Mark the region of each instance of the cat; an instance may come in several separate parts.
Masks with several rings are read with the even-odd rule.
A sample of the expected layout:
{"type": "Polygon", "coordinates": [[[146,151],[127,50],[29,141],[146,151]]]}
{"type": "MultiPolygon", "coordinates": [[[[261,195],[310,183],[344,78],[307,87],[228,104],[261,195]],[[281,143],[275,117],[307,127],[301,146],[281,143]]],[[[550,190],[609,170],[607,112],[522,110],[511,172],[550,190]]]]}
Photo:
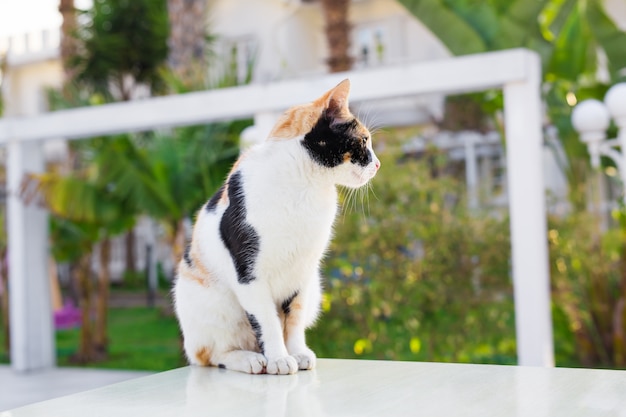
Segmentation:
{"type": "Polygon", "coordinates": [[[348,109],[350,82],[346,79],[313,102],[291,108],[281,115],[266,140],[242,153],[222,186],[198,212],[190,242],[179,264],[173,291],[175,311],[183,334],[185,354],[192,365],[213,366],[254,374],[291,374],[316,367],[316,356],[305,342],[305,329],[314,323],[320,311],[321,293],[320,263],[329,243],[338,205],[337,185],[358,188],[366,184],[378,171],[380,163],[373,150],[370,132],[348,109]]]}

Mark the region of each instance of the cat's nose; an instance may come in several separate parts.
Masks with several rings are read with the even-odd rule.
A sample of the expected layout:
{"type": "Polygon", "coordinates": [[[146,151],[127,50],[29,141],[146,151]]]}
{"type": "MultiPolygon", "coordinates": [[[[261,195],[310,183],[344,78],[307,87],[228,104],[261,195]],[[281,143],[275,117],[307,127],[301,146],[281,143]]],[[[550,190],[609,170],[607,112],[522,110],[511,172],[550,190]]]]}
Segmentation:
{"type": "Polygon", "coordinates": [[[376,160],[375,163],[375,167],[377,171],[379,169],[381,164],[379,160],[376,160]]]}

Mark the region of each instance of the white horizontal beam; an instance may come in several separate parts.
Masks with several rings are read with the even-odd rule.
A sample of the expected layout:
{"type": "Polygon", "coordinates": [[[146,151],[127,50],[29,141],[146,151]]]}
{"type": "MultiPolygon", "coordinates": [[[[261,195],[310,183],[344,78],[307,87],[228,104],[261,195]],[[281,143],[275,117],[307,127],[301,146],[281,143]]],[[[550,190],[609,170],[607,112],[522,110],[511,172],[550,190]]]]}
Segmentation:
{"type": "Polygon", "coordinates": [[[43,140],[53,138],[73,139],[183,125],[249,117],[257,113],[283,110],[296,104],[312,100],[345,78],[350,78],[354,87],[351,96],[351,102],[356,102],[433,93],[456,93],[501,87],[508,82],[523,81],[527,76],[528,61],[533,53],[522,48],[485,54],[441,60],[328,75],[313,79],[303,79],[245,86],[153,98],[146,100],[59,111],[28,118],[6,118],[0,120],[0,144],[12,140],[43,140]]]}

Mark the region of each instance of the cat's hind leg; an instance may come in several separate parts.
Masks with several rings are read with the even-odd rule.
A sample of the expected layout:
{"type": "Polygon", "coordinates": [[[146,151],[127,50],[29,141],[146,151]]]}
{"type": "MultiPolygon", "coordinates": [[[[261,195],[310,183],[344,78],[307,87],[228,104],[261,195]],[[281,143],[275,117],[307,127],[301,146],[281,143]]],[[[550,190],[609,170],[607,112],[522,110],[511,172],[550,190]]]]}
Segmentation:
{"type": "MultiPolygon", "coordinates": [[[[266,373],[267,360],[263,354],[251,350],[255,348],[255,341],[253,336],[239,338],[239,340],[234,340],[225,329],[212,328],[212,335],[221,335],[222,337],[199,339],[192,336],[185,339],[184,346],[185,352],[190,364],[200,366],[213,366],[236,371],[253,374],[259,374],[266,373]],[[241,346],[237,348],[233,348],[233,346],[241,346]]],[[[244,335],[246,331],[245,328],[240,331],[239,335],[244,335]]]]}
{"type": "Polygon", "coordinates": [[[211,366],[253,374],[261,374],[266,372],[267,360],[262,354],[253,351],[245,350],[218,351],[207,346],[193,345],[187,341],[185,344],[185,351],[190,364],[198,366],[211,366]]]}
{"type": "Polygon", "coordinates": [[[212,359],[215,365],[221,368],[252,374],[261,374],[266,373],[267,361],[264,355],[256,352],[244,350],[232,350],[232,351],[215,354],[212,359]]]}
{"type": "Polygon", "coordinates": [[[257,352],[257,343],[256,336],[250,327],[249,321],[231,291],[217,282],[208,288],[191,280],[179,277],[174,287],[174,302],[184,341],[184,350],[190,364],[198,366],[220,366],[237,371],[256,374],[265,372],[267,361],[263,355],[257,352]]]}

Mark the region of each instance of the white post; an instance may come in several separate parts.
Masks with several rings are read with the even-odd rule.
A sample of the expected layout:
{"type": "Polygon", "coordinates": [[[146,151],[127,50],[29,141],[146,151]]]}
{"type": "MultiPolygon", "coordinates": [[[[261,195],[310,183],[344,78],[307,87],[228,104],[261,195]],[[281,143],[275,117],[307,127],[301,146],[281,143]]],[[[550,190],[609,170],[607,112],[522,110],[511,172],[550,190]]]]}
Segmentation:
{"type": "Polygon", "coordinates": [[[461,132],[460,135],[463,140],[465,149],[466,177],[466,181],[468,196],[468,205],[470,210],[477,210],[479,205],[478,192],[478,171],[477,166],[476,145],[480,140],[479,134],[472,132],[461,132]]]}
{"type": "Polygon", "coordinates": [[[529,76],[525,82],[512,82],[504,85],[505,135],[506,133],[510,215],[511,219],[512,259],[517,341],[518,364],[528,366],[554,366],[548,259],[546,218],[543,174],[542,169],[542,147],[540,83],[540,60],[537,54],[528,54],[526,63],[529,76]]]}
{"type": "Polygon", "coordinates": [[[250,146],[265,141],[274,126],[280,115],[280,113],[274,112],[259,112],[254,115],[254,125],[247,128],[242,132],[241,139],[241,148],[245,149],[250,146]]]}
{"type": "Polygon", "coordinates": [[[42,147],[39,142],[29,142],[9,141],[7,148],[8,227],[10,310],[11,350],[11,365],[17,371],[28,371],[53,367],[55,363],[54,329],[53,324],[48,272],[48,255],[47,251],[48,231],[48,218],[45,210],[33,205],[25,205],[20,197],[20,193],[23,177],[26,172],[41,172],[44,167],[42,147]]]}

